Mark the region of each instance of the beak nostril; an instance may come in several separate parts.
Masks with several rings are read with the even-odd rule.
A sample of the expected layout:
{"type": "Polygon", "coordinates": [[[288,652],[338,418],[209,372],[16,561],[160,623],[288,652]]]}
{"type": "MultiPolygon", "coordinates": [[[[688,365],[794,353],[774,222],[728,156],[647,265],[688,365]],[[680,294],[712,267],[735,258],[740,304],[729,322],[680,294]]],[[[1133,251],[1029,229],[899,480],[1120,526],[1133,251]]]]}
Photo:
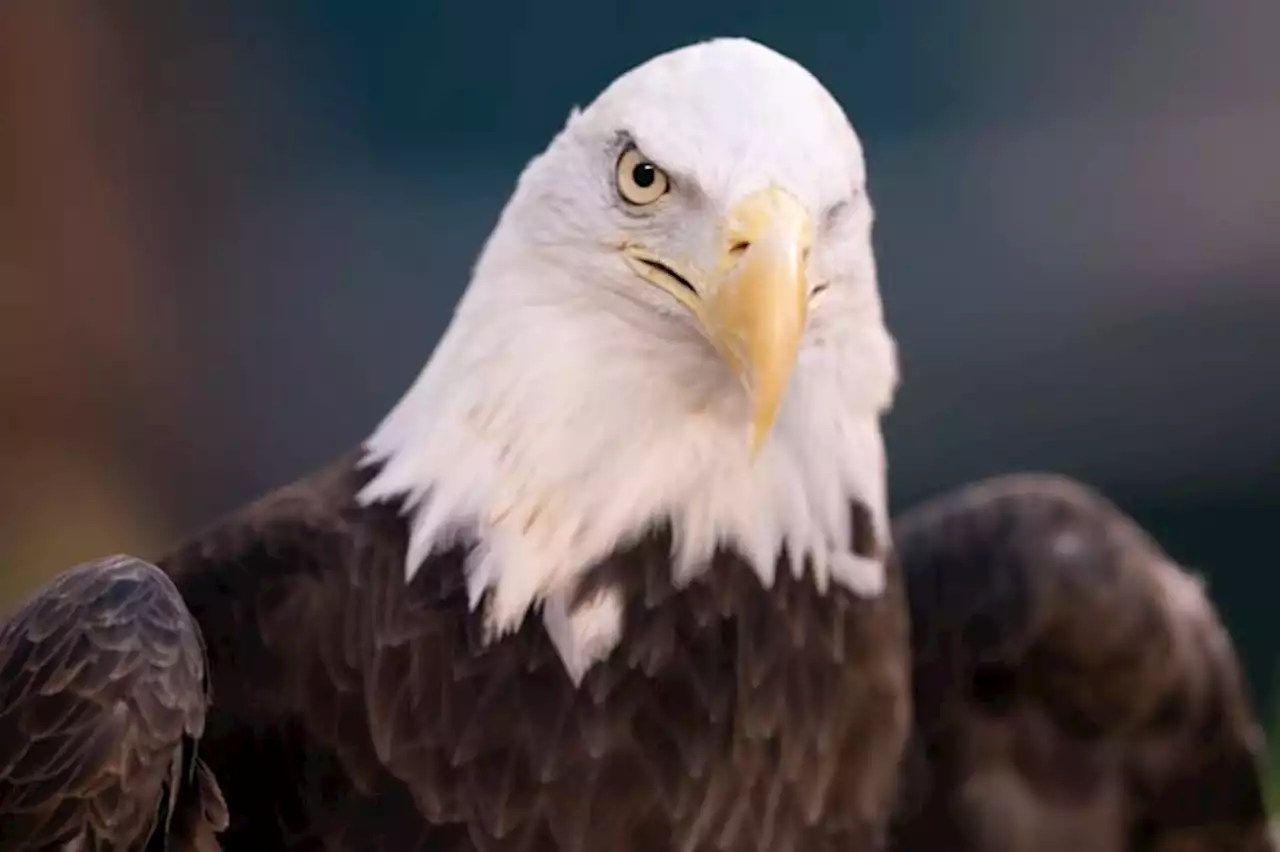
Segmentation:
{"type": "Polygon", "coordinates": [[[736,259],[746,252],[746,251],[750,246],[750,241],[738,241],[731,246],[729,250],[729,255],[736,259]]]}
{"type": "Polygon", "coordinates": [[[809,263],[811,252],[811,247],[806,247],[802,253],[802,263],[806,265],[809,263]]]}

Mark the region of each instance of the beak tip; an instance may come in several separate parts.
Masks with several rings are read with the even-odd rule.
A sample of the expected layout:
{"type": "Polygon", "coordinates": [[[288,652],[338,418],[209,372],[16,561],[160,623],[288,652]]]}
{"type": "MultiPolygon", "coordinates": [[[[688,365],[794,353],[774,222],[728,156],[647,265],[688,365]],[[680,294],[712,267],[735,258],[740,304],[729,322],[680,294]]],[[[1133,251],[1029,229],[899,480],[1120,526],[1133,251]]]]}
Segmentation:
{"type": "Polygon", "coordinates": [[[806,263],[802,259],[810,244],[808,213],[782,190],[769,189],[750,195],[738,204],[732,218],[740,227],[747,248],[740,258],[733,254],[723,265],[727,278],[712,289],[707,308],[708,334],[744,385],[751,403],[751,417],[746,437],[750,461],[756,461],[774,428],[785,390],[796,362],[807,319],[808,296],[806,263]]]}

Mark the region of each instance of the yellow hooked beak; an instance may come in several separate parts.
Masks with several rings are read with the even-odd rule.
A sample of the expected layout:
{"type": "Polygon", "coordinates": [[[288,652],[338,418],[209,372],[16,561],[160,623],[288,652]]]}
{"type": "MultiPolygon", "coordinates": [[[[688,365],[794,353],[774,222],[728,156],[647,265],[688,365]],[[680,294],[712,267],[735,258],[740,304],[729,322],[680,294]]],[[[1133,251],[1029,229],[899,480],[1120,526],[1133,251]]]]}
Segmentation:
{"type": "Polygon", "coordinates": [[[723,245],[719,248],[714,275],[702,276],[679,264],[635,246],[623,248],[630,266],[642,277],[669,292],[692,312],[709,340],[752,395],[753,414],[749,439],[752,456],[760,449],[774,424],[799,352],[805,328],[809,299],[806,270],[813,234],[811,219],[798,200],[780,188],[770,187],[747,196],[732,208],[722,228],[723,245]]]}

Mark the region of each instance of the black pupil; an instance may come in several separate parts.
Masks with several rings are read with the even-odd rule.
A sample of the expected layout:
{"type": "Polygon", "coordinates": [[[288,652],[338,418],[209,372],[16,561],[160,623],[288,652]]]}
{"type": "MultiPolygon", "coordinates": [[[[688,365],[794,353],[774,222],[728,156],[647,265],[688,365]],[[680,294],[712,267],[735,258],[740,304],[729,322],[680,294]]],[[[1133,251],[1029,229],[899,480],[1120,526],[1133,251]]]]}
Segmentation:
{"type": "Polygon", "coordinates": [[[632,178],[635,184],[642,189],[651,187],[656,182],[656,171],[653,165],[648,163],[639,163],[633,169],[632,178]]]}

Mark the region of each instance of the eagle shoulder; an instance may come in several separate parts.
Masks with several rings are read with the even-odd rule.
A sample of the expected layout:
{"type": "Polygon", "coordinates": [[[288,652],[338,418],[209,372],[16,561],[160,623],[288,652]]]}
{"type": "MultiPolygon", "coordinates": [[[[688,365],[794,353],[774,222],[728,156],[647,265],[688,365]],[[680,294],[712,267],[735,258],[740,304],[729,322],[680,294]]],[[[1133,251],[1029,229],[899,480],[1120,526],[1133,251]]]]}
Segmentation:
{"type": "Polygon", "coordinates": [[[929,502],[896,521],[894,538],[905,574],[911,613],[916,726],[905,806],[907,833],[950,848],[1035,849],[1125,849],[1138,837],[1167,849],[1269,849],[1260,770],[1263,742],[1229,638],[1199,580],[1174,563],[1139,526],[1099,494],[1061,476],[1020,475],[987,480],[929,502]]]}
{"type": "Polygon", "coordinates": [[[195,747],[203,732],[209,699],[202,639],[171,580],[153,565],[131,557],[115,556],[80,565],[61,574],[22,605],[0,630],[0,814],[5,850],[37,850],[78,843],[90,848],[139,849],[156,830],[167,831],[182,849],[216,849],[212,834],[226,825],[226,815],[216,783],[196,758],[195,747]]]}

